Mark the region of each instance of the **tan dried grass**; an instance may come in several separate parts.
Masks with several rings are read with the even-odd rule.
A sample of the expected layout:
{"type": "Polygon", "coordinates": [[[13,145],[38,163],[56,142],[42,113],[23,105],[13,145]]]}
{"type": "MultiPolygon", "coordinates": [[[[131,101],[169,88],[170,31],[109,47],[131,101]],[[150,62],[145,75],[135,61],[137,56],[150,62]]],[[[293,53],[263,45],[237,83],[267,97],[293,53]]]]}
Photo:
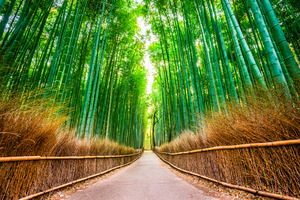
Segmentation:
{"type": "MultiPolygon", "coordinates": [[[[165,144],[156,149],[161,152],[168,152],[173,153],[217,146],[270,142],[277,141],[299,139],[300,133],[300,102],[292,103],[284,94],[274,93],[266,95],[257,95],[256,98],[248,97],[247,105],[228,105],[226,113],[214,113],[211,118],[206,118],[204,128],[194,133],[190,131],[184,131],[182,135],[170,143],[165,144]]],[[[224,182],[236,185],[240,185],[258,190],[291,196],[300,198],[300,149],[299,145],[292,145],[290,146],[250,148],[243,149],[212,151],[192,154],[172,156],[161,154],[162,157],[178,167],[224,182]]]]}
{"type": "MultiPolygon", "coordinates": [[[[97,138],[93,138],[90,142],[83,140],[78,140],[72,132],[63,132],[62,125],[67,117],[61,116],[55,117],[59,108],[49,108],[47,105],[47,100],[33,100],[36,98],[31,95],[21,97],[16,95],[15,97],[3,98],[0,102],[0,157],[17,156],[82,156],[105,155],[122,155],[131,154],[137,152],[132,148],[118,145],[117,143],[106,140],[101,140],[97,138]],[[9,101],[4,99],[10,99],[9,101]]],[[[0,199],[16,199],[49,189],[56,186],[101,172],[116,166],[124,164],[133,160],[138,156],[131,156],[133,157],[119,158],[92,159],[76,160],[52,160],[0,163],[0,199]]]]}

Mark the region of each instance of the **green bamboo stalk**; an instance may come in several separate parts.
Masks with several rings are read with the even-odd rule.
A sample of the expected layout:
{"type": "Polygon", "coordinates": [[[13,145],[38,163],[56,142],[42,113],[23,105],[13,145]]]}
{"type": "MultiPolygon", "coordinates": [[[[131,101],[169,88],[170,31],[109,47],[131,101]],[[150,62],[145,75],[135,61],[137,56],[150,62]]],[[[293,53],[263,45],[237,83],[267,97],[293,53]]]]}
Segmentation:
{"type": "Polygon", "coordinates": [[[270,28],[276,44],[279,48],[283,57],[285,63],[288,71],[294,83],[297,92],[299,95],[300,89],[300,70],[292,53],[285,36],[279,23],[275,13],[269,0],[262,0],[262,9],[263,9],[269,24],[270,28]]]}
{"type": "Polygon", "coordinates": [[[274,47],[268,31],[264,22],[263,17],[261,13],[257,3],[256,0],[249,0],[249,3],[253,14],[261,36],[263,44],[265,48],[266,54],[270,68],[273,80],[277,83],[277,85],[284,87],[287,90],[285,91],[288,97],[290,94],[281,66],[274,47]]]}
{"type": "Polygon", "coordinates": [[[267,88],[265,82],[261,73],[256,63],[252,53],[244,37],[240,27],[228,1],[229,0],[222,0],[223,9],[227,9],[229,18],[227,18],[227,20],[231,19],[235,30],[237,33],[237,35],[241,44],[243,51],[246,56],[252,72],[255,79],[259,85],[262,89],[267,90],[267,88]]]}

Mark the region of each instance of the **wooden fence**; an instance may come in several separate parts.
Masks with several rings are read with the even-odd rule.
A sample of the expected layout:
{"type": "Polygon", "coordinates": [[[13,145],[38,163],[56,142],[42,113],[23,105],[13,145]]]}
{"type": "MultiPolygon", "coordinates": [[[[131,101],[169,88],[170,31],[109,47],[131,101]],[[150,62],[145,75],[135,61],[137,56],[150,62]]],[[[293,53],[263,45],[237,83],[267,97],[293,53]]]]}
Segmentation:
{"type": "Polygon", "coordinates": [[[274,198],[294,200],[299,198],[300,196],[300,139],[295,140],[279,141],[274,142],[245,144],[226,146],[220,146],[181,152],[159,152],[159,148],[155,148],[154,151],[161,159],[173,167],[185,173],[188,173],[225,186],[242,190],[260,195],[274,198]]]}
{"type": "Polygon", "coordinates": [[[116,169],[130,164],[139,158],[142,154],[144,150],[138,150],[138,152],[133,154],[124,155],[76,156],[53,157],[43,156],[33,156],[11,157],[0,157],[0,180],[1,184],[0,189],[0,199],[30,199],[74,184],[83,181],[99,176],[116,169]]]}

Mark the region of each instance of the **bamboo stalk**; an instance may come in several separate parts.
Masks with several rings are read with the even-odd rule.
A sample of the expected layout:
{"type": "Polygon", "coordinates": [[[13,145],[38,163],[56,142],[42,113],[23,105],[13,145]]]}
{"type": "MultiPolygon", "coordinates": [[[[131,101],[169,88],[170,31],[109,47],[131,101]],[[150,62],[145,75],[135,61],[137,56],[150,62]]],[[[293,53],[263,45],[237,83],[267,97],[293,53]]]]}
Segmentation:
{"type": "Polygon", "coordinates": [[[170,155],[172,156],[179,155],[196,153],[209,151],[222,150],[229,150],[246,148],[265,147],[278,146],[282,146],[295,145],[300,144],[300,139],[295,139],[297,140],[290,140],[280,141],[261,143],[256,143],[244,144],[228,146],[218,146],[207,148],[189,151],[180,152],[174,153],[160,152],[158,152],[156,153],[170,155]]]}
{"type": "MultiPolygon", "coordinates": [[[[244,191],[258,195],[268,197],[279,199],[288,200],[300,200],[299,198],[296,198],[288,196],[271,193],[262,191],[260,191],[253,189],[237,185],[235,185],[224,182],[219,181],[202,175],[192,172],[182,169],[176,166],[162,158],[159,154],[157,154],[159,152],[154,151],[158,157],[163,161],[168,164],[172,167],[182,172],[196,176],[216,183],[224,186],[227,187],[244,191]]],[[[254,143],[257,144],[266,144],[264,143],[254,143]]],[[[281,141],[279,142],[283,142],[285,141],[281,141]]],[[[300,140],[298,140],[299,141],[300,143],[300,140]]],[[[292,141],[294,141],[293,139],[292,141]]],[[[297,144],[299,144],[298,142],[297,144]]],[[[277,146],[279,146],[278,144],[277,146]]]]}
{"type": "Polygon", "coordinates": [[[116,158],[129,157],[134,156],[139,154],[141,153],[134,153],[136,154],[121,155],[117,155],[99,156],[72,156],[56,157],[52,157],[30,156],[12,157],[2,157],[0,158],[0,162],[8,162],[23,161],[27,161],[44,160],[70,160],[87,159],[93,159],[97,158],[101,159],[108,158],[116,158]]]}
{"type": "Polygon", "coordinates": [[[64,184],[38,193],[28,196],[22,198],[19,200],[27,200],[32,199],[34,198],[50,192],[66,187],[83,181],[99,176],[103,175],[107,173],[116,169],[124,167],[131,164],[141,157],[141,155],[144,152],[141,152],[136,154],[132,154],[130,155],[135,155],[139,154],[140,156],[135,159],[132,161],[123,165],[117,166],[107,170],[100,173],[96,174],[80,179],[64,184]]]}

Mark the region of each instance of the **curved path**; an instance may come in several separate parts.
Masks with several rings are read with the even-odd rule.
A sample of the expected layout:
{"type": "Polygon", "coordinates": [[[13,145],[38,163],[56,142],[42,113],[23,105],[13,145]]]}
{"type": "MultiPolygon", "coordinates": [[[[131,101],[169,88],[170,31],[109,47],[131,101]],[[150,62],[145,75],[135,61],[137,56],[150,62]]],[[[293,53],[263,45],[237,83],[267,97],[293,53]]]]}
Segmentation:
{"type": "Polygon", "coordinates": [[[169,199],[174,200],[195,199],[212,200],[216,198],[203,195],[202,191],[197,189],[183,180],[179,178],[168,169],[163,166],[156,155],[151,151],[145,151],[142,157],[136,162],[117,173],[106,179],[100,181],[94,184],[90,187],[81,191],[71,198],[73,200],[89,200],[93,199],[114,200],[157,200],[162,199],[167,200],[169,199]]]}

